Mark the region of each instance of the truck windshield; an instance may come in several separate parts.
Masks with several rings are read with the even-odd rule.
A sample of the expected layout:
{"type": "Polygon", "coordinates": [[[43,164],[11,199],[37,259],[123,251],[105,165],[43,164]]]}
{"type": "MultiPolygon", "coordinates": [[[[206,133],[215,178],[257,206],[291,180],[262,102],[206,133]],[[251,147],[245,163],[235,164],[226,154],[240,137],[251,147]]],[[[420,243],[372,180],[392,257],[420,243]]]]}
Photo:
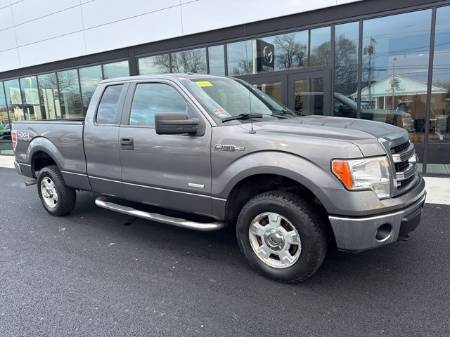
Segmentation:
{"type": "Polygon", "coordinates": [[[281,105],[269,96],[245,82],[240,80],[229,78],[200,78],[192,80],[182,80],[185,87],[191,92],[207,111],[211,115],[224,121],[231,120],[230,117],[234,117],[248,114],[265,116],[277,118],[288,118],[294,115],[290,110],[281,105]]]}

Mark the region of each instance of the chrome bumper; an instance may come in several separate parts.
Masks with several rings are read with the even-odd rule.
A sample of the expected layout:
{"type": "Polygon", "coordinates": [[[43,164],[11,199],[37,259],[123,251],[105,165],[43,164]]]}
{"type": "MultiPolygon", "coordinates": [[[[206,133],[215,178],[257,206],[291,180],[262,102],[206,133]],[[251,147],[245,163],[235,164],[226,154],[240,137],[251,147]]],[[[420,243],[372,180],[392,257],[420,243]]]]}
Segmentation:
{"type": "Polygon", "coordinates": [[[374,216],[357,218],[337,216],[328,216],[335,236],[337,246],[339,250],[352,251],[360,251],[374,248],[388,244],[397,241],[400,237],[404,236],[415,229],[419,225],[422,210],[426,197],[426,191],[423,189],[417,200],[412,204],[402,210],[374,216]]]}

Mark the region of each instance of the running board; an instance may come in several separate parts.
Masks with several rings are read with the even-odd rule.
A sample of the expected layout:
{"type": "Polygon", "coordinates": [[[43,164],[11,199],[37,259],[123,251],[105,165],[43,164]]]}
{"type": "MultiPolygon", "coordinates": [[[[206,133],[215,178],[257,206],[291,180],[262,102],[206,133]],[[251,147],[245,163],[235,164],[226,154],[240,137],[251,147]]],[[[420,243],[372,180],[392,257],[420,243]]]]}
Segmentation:
{"type": "Polygon", "coordinates": [[[131,207],[118,204],[111,201],[106,197],[103,196],[96,198],[95,203],[99,207],[140,218],[158,222],[180,227],[191,229],[199,231],[213,231],[218,230],[224,227],[224,222],[207,222],[209,223],[196,222],[180,218],[173,217],[156,213],[152,213],[136,209],[131,207]]]}

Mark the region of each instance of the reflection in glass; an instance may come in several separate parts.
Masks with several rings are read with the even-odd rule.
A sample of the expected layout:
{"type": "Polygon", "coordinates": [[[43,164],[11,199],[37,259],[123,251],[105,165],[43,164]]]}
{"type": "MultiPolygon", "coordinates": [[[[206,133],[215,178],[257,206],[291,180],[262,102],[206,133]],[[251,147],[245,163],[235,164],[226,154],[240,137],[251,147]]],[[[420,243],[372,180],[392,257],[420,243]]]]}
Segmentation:
{"type": "Polygon", "coordinates": [[[5,95],[8,108],[9,114],[11,121],[27,119],[26,118],[22,108],[22,101],[20,88],[18,79],[9,80],[4,82],[5,95]]]}
{"type": "Polygon", "coordinates": [[[216,46],[208,47],[209,63],[209,73],[213,75],[221,76],[225,76],[225,70],[224,49],[224,45],[220,45],[216,46]]]}
{"type": "Polygon", "coordinates": [[[98,124],[107,124],[109,125],[114,124],[114,125],[119,123],[121,114],[121,109],[118,108],[119,101],[123,88],[123,84],[118,85],[111,85],[106,88],[103,93],[100,101],[98,105],[96,120],[98,124]]]}
{"type": "Polygon", "coordinates": [[[431,107],[428,154],[427,155],[427,172],[431,173],[450,174],[450,23],[449,19],[450,15],[450,7],[442,7],[437,9],[436,18],[435,44],[433,66],[433,82],[431,100],[431,107]]]}
{"type": "Polygon", "coordinates": [[[59,102],[58,87],[56,75],[55,73],[50,73],[48,74],[38,75],[39,89],[39,93],[41,105],[41,108],[47,119],[49,120],[62,118],[60,106],[59,102]]]}
{"type": "Polygon", "coordinates": [[[37,84],[37,80],[35,76],[30,77],[20,78],[20,84],[22,93],[23,105],[23,109],[27,119],[32,120],[40,120],[45,119],[45,114],[42,113],[40,104],[37,84]]]}
{"type": "Polygon", "coordinates": [[[129,76],[129,64],[127,60],[125,61],[117,62],[105,64],[103,66],[104,78],[107,79],[126,76],[129,76]]]}
{"type": "Polygon", "coordinates": [[[177,73],[185,73],[189,72],[196,73],[207,73],[206,54],[206,48],[198,48],[200,49],[195,49],[173,53],[172,54],[172,72],[177,73]]]}
{"type": "Polygon", "coordinates": [[[282,83],[280,82],[273,82],[271,83],[260,83],[253,85],[257,88],[277,101],[281,103],[282,103],[282,83]]]}
{"type": "Polygon", "coordinates": [[[326,65],[330,63],[330,51],[331,27],[321,27],[323,28],[312,29],[310,32],[311,36],[309,65],[312,66],[326,65]]]}
{"type": "Polygon", "coordinates": [[[294,110],[302,115],[324,115],[324,87],[322,78],[310,78],[312,79],[298,80],[294,81],[294,110]]]}
{"type": "Polygon", "coordinates": [[[138,60],[139,74],[143,75],[158,74],[169,73],[171,72],[170,59],[170,54],[163,54],[154,56],[139,58],[138,60]]]}
{"type": "Polygon", "coordinates": [[[358,48],[359,24],[356,22],[339,25],[336,25],[335,30],[335,83],[333,105],[334,109],[333,112],[335,116],[357,118],[357,107],[356,98],[358,97],[353,94],[357,92],[358,70],[358,48]]]}
{"type": "Polygon", "coordinates": [[[235,43],[227,44],[228,68],[228,75],[238,75],[249,74],[253,73],[253,44],[251,40],[248,41],[236,42],[235,43]]]}
{"type": "Polygon", "coordinates": [[[420,11],[363,21],[363,55],[361,101],[361,118],[370,119],[388,123],[405,128],[410,133],[410,137],[416,144],[416,148],[419,153],[419,158],[423,158],[422,154],[425,128],[425,118],[429,53],[431,18],[431,10],[420,11]]]}
{"type": "Polygon", "coordinates": [[[94,92],[98,83],[102,80],[102,70],[100,65],[95,66],[85,67],[79,69],[80,82],[82,98],[83,108],[84,113],[86,113],[91,99],[94,92]]]}
{"type": "Polygon", "coordinates": [[[11,139],[11,126],[8,115],[8,111],[6,103],[6,97],[5,97],[3,84],[4,83],[0,82],[0,154],[12,154],[11,139]]]}
{"type": "Polygon", "coordinates": [[[59,87],[60,101],[61,110],[63,118],[81,118],[84,116],[82,106],[80,90],[77,70],[73,69],[73,70],[62,71],[57,73],[58,83],[59,87]]]}
{"type": "Polygon", "coordinates": [[[308,31],[301,31],[262,38],[261,40],[273,45],[274,53],[274,70],[282,70],[301,67],[306,65],[308,54],[308,31]]]}

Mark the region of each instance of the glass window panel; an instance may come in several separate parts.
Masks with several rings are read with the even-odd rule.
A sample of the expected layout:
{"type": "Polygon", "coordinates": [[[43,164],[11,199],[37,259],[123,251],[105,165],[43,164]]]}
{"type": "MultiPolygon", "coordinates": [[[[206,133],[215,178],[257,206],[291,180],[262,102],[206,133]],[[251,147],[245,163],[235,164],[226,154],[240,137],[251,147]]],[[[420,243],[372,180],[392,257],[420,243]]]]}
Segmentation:
{"type": "Polygon", "coordinates": [[[3,84],[4,83],[0,82],[0,154],[12,154],[11,139],[11,127],[8,115],[8,111],[6,103],[6,97],[5,97],[3,84]]]}
{"type": "Polygon", "coordinates": [[[47,119],[49,120],[62,118],[60,103],[59,99],[57,78],[55,73],[50,73],[48,74],[38,75],[39,91],[40,100],[41,104],[41,108],[47,119]]]}
{"type": "Polygon", "coordinates": [[[449,19],[450,15],[450,7],[442,7],[437,9],[436,18],[435,43],[433,66],[433,83],[431,93],[431,110],[430,121],[429,142],[427,158],[427,172],[431,173],[446,174],[450,174],[450,23],[449,19]]]}
{"type": "Polygon", "coordinates": [[[173,112],[177,113],[182,112],[187,112],[187,106],[185,101],[178,91],[169,85],[158,83],[146,83],[142,84],[138,84],[135,91],[130,114],[130,125],[137,125],[154,126],[154,122],[155,114],[159,112],[173,112]]]}
{"type": "Polygon", "coordinates": [[[58,83],[59,86],[60,102],[62,117],[71,119],[76,118],[80,118],[84,117],[82,106],[81,98],[80,89],[77,70],[73,69],[73,70],[62,71],[57,73],[58,83]]]}
{"type": "Polygon", "coordinates": [[[363,32],[363,51],[361,105],[361,118],[370,119],[388,123],[405,128],[409,133],[411,138],[416,144],[416,148],[419,153],[419,158],[423,158],[422,154],[425,128],[425,116],[426,106],[431,20],[431,10],[420,11],[373,19],[364,21],[363,32]]]}
{"type": "Polygon", "coordinates": [[[356,22],[339,25],[336,25],[335,30],[335,82],[333,106],[335,116],[356,118],[357,116],[357,101],[358,61],[358,56],[359,24],[356,22]]]}
{"type": "Polygon", "coordinates": [[[257,72],[276,70],[281,70],[301,67],[305,66],[308,54],[308,31],[301,31],[262,38],[258,40],[263,41],[269,45],[257,49],[257,58],[259,59],[257,72]],[[270,54],[270,50],[272,50],[274,59],[273,62],[274,67],[266,69],[260,66],[261,59],[267,58],[270,54]],[[265,47],[269,47],[269,49],[263,50],[265,47]]]}
{"type": "Polygon", "coordinates": [[[79,69],[80,82],[82,98],[83,108],[84,113],[86,113],[91,99],[94,92],[96,88],[98,83],[102,80],[102,70],[100,64],[95,66],[85,67],[79,69]]]}
{"type": "Polygon", "coordinates": [[[6,102],[8,106],[9,116],[12,121],[18,120],[22,120],[26,119],[22,106],[22,101],[20,88],[18,79],[9,80],[4,82],[4,86],[6,99],[6,102]]]}
{"type": "Polygon", "coordinates": [[[208,47],[209,63],[209,73],[213,75],[221,76],[225,76],[225,70],[224,49],[224,45],[220,45],[218,46],[208,47]]]}
{"type": "Polygon", "coordinates": [[[45,114],[42,110],[40,105],[38,89],[37,84],[37,78],[34,76],[30,77],[20,78],[20,83],[22,94],[23,105],[23,109],[27,119],[34,120],[39,120],[46,119],[45,114]]]}
{"type": "Polygon", "coordinates": [[[127,60],[125,61],[117,62],[105,64],[103,65],[104,77],[106,79],[114,78],[118,77],[129,76],[129,64],[127,60]]]}
{"type": "Polygon", "coordinates": [[[121,94],[124,85],[114,85],[106,87],[104,91],[99,104],[96,117],[97,124],[119,124],[121,113],[121,109],[118,109],[118,105],[121,94]]]}
{"type": "Polygon", "coordinates": [[[324,86],[322,78],[310,78],[312,79],[298,80],[294,81],[294,107],[295,111],[303,115],[323,115],[324,101],[324,86]]]}
{"type": "Polygon", "coordinates": [[[311,30],[311,38],[310,49],[311,47],[309,65],[311,66],[326,65],[330,63],[330,49],[331,27],[324,27],[311,30]]]}
{"type": "Polygon", "coordinates": [[[227,44],[228,70],[228,75],[240,75],[253,73],[253,43],[252,39],[247,41],[237,42],[235,43],[227,44]]]}
{"type": "Polygon", "coordinates": [[[140,57],[138,61],[139,69],[139,73],[142,75],[169,73],[170,73],[170,54],[162,54],[164,55],[159,55],[141,58],[140,57]]]}
{"type": "Polygon", "coordinates": [[[188,50],[175,53],[172,53],[172,72],[179,73],[185,73],[189,72],[196,73],[207,73],[206,54],[206,48],[200,48],[198,49],[188,50]]]}
{"type": "Polygon", "coordinates": [[[283,99],[282,98],[282,83],[280,82],[269,82],[267,83],[260,83],[253,85],[257,88],[277,101],[277,102],[282,103],[283,99]]]}

